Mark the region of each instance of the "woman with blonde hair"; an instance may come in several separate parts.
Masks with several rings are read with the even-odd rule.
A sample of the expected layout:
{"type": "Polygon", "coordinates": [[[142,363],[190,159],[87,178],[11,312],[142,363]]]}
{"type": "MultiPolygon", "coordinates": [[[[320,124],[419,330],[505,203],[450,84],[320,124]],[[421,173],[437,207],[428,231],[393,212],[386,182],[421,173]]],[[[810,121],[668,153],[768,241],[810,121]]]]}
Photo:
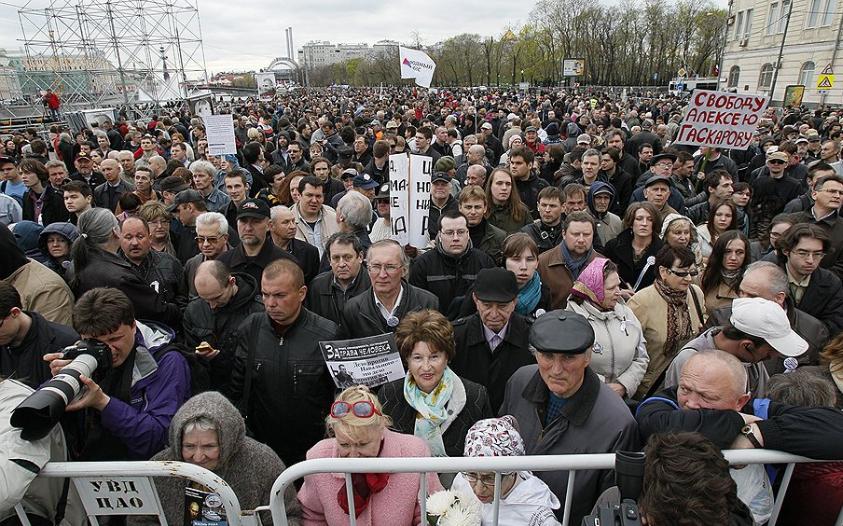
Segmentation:
{"type": "MultiPolygon", "coordinates": [[[[306,459],[325,458],[397,458],[430,456],[429,450],[423,439],[390,431],[391,419],[385,415],[378,397],[365,386],[354,386],[344,390],[332,405],[326,421],[329,438],[322,440],[307,452],[306,459]]],[[[352,491],[357,525],[370,526],[374,524],[420,524],[421,510],[419,501],[420,477],[415,473],[352,473],[352,491]]],[[[304,526],[339,526],[348,524],[350,508],[344,473],[318,473],[306,476],[297,497],[302,507],[304,526]]],[[[435,473],[427,473],[428,492],[433,493],[443,488],[435,473]]]]}

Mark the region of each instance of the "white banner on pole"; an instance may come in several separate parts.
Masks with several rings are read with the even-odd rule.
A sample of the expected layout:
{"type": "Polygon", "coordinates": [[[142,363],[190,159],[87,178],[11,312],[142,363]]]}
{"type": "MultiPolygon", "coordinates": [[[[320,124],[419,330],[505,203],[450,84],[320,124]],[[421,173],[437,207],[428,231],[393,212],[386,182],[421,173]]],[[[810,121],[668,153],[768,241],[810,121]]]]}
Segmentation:
{"type": "Polygon", "coordinates": [[[409,178],[409,159],[407,154],[395,154],[389,156],[389,175],[391,210],[390,215],[392,226],[392,238],[404,246],[409,243],[409,229],[408,208],[409,194],[408,190],[409,178]]]}
{"type": "Polygon", "coordinates": [[[674,144],[683,144],[742,150],[746,150],[751,144],[759,123],[769,102],[769,97],[753,94],[742,94],[704,90],[695,90],[678,129],[674,144]]]}
{"type": "Polygon", "coordinates": [[[433,158],[420,155],[410,155],[409,214],[409,245],[419,248],[426,246],[429,239],[428,232],[428,220],[430,203],[431,180],[433,169],[433,158]]]}
{"type": "Polygon", "coordinates": [[[430,88],[433,76],[436,66],[435,62],[423,51],[403,47],[399,46],[399,56],[401,75],[401,79],[415,79],[417,85],[427,88],[430,88]]]}

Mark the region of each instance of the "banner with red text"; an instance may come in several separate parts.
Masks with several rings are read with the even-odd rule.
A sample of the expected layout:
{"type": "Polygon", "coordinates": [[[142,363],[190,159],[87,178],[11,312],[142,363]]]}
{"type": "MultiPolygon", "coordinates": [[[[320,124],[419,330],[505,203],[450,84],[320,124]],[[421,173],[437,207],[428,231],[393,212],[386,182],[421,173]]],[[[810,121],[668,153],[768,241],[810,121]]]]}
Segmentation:
{"type": "Polygon", "coordinates": [[[706,90],[694,90],[673,144],[682,144],[730,149],[745,150],[750,146],[758,125],[769,102],[769,98],[763,95],[730,93],[706,90]]]}

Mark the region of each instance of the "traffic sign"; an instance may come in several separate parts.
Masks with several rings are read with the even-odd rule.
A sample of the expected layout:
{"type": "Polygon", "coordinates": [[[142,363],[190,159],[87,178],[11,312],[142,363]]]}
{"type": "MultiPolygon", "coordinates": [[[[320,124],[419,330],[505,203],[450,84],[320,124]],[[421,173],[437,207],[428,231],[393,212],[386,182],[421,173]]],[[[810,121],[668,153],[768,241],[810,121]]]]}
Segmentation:
{"type": "Polygon", "coordinates": [[[826,66],[821,72],[822,75],[834,75],[831,64],[827,64],[826,66]]]}
{"type": "Polygon", "coordinates": [[[817,83],[816,87],[818,91],[828,91],[832,89],[834,84],[835,76],[832,74],[820,74],[817,79],[817,83]]]}

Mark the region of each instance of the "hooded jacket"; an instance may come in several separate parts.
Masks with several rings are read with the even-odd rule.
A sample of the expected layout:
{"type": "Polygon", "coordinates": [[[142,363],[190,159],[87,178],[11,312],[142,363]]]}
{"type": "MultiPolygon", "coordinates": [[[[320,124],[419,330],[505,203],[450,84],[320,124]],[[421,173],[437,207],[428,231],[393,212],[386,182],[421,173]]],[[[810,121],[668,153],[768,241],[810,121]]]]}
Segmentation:
{"type": "MultiPolygon", "coordinates": [[[[234,405],[218,392],[204,392],[188,400],[173,417],[169,430],[169,447],[156,454],[152,459],[158,461],[186,461],[182,455],[182,442],[185,428],[191,422],[199,418],[206,418],[213,422],[217,433],[219,448],[218,465],[211,470],[232,487],[243,510],[251,510],[269,502],[272,485],[285,468],[284,464],[268,446],[246,436],[244,420],[234,405]]],[[[185,488],[191,483],[185,479],[169,477],[156,479],[155,483],[167,521],[171,524],[182,524],[184,517],[184,502],[185,488]]],[[[294,487],[290,485],[285,493],[285,506],[290,526],[299,525],[300,508],[296,500],[294,487]]],[[[261,517],[262,524],[273,524],[269,512],[262,512],[261,517]]]]}
{"type": "Polygon", "coordinates": [[[73,302],[73,295],[64,280],[45,266],[33,260],[28,259],[17,245],[11,231],[5,227],[0,229],[0,278],[15,287],[21,297],[23,310],[37,312],[50,321],[66,325],[71,325],[73,302]]]}
{"type": "Polygon", "coordinates": [[[185,343],[191,350],[204,341],[221,352],[207,363],[210,372],[211,386],[216,389],[223,390],[229,378],[236,348],[236,330],[250,314],[264,311],[264,306],[258,299],[259,291],[255,279],[248,274],[234,273],[235,281],[238,288],[237,292],[226,305],[212,311],[206,300],[197,297],[187,305],[183,320],[185,343]]]}
{"type": "MultiPolygon", "coordinates": [[[[559,526],[553,511],[561,506],[559,499],[552,493],[546,483],[528,471],[521,471],[518,475],[518,482],[506,497],[501,497],[498,519],[498,526],[559,526]]],[[[462,474],[458,472],[451,489],[469,495],[474,495],[472,488],[462,474]]],[[[493,525],[493,505],[489,503],[481,503],[478,499],[482,512],[481,526],[493,525]]]]}
{"type": "Polygon", "coordinates": [[[597,212],[594,206],[594,196],[598,191],[609,190],[611,198],[610,205],[610,210],[615,200],[616,193],[614,188],[611,184],[598,179],[590,185],[586,198],[589,211],[595,219],[598,235],[603,246],[605,246],[623,230],[623,223],[620,217],[610,211],[601,214],[597,212]]]}
{"type": "Polygon", "coordinates": [[[46,266],[64,278],[70,266],[70,259],[68,253],[68,258],[64,261],[59,261],[49,255],[47,243],[50,234],[58,234],[65,238],[71,245],[79,236],[79,232],[76,226],[68,222],[56,222],[50,224],[43,229],[39,235],[38,242],[38,247],[47,260],[46,266]]]}

